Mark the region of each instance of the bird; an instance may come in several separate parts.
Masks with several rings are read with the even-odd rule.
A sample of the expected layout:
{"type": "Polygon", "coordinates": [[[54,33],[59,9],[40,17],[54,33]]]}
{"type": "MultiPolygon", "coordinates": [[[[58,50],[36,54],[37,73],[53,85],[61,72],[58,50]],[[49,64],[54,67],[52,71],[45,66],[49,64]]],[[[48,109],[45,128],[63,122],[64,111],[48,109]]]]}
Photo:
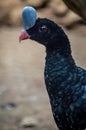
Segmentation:
{"type": "MultiPolygon", "coordinates": [[[[51,108],[54,119],[59,130],[85,130],[86,126],[86,70],[78,66],[77,65],[72,55],[72,52],[69,38],[68,37],[64,30],[63,31],[62,27],[57,24],[53,21],[49,19],[45,18],[36,18],[33,26],[30,27],[23,31],[22,33],[26,33],[27,37],[24,38],[24,35],[20,34],[19,39],[21,41],[27,39],[33,40],[42,45],[45,46],[46,52],[45,63],[44,74],[44,78],[47,92],[48,92],[50,104],[51,104],[51,108]]],[[[29,23],[25,23],[26,25],[29,23]]]]}

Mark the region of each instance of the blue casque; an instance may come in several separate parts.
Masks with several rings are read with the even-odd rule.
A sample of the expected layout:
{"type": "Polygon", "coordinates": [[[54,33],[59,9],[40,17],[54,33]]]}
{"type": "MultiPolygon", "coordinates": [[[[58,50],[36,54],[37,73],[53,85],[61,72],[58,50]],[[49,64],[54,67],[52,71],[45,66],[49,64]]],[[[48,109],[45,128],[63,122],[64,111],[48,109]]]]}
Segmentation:
{"type": "Polygon", "coordinates": [[[29,6],[27,6],[23,8],[22,13],[23,29],[25,30],[25,31],[35,25],[36,19],[36,11],[33,7],[29,6]]]}

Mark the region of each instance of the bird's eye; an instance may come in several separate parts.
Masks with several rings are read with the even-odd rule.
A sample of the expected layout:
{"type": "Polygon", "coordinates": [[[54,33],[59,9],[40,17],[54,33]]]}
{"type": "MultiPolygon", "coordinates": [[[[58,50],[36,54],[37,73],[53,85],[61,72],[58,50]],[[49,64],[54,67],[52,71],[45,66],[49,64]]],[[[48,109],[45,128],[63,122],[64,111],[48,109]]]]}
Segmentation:
{"type": "Polygon", "coordinates": [[[39,32],[47,32],[48,29],[46,25],[44,25],[39,28],[39,32]]]}

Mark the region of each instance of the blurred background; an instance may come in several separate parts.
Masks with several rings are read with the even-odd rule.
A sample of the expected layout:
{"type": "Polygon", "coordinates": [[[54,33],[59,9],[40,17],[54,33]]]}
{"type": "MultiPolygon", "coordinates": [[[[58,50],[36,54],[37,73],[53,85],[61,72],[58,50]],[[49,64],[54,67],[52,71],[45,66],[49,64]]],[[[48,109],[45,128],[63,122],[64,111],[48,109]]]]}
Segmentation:
{"type": "Polygon", "coordinates": [[[21,12],[23,7],[28,5],[31,6],[35,7],[37,10],[37,16],[40,17],[46,17],[54,21],[62,26],[67,34],[71,42],[72,54],[77,64],[85,68],[86,68],[86,21],[86,0],[82,0],[82,3],[80,0],[74,1],[76,0],[69,0],[69,4],[66,0],[17,0],[14,1],[10,0],[0,0],[0,130],[52,130],[56,130],[57,129],[52,116],[51,110],[47,93],[44,81],[44,75],[45,53],[45,48],[42,46],[30,40],[26,40],[19,44],[18,38],[22,28],[21,12]],[[69,10],[72,9],[73,11],[69,10]]]}

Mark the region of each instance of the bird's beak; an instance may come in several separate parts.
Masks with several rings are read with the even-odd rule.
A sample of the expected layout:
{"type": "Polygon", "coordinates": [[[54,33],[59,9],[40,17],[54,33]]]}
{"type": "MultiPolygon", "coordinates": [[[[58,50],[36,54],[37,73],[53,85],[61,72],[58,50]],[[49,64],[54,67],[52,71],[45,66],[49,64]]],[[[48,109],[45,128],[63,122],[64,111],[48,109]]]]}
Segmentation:
{"type": "Polygon", "coordinates": [[[20,35],[19,36],[19,42],[21,42],[21,41],[26,39],[30,39],[30,36],[26,33],[28,32],[22,31],[20,35]]]}

